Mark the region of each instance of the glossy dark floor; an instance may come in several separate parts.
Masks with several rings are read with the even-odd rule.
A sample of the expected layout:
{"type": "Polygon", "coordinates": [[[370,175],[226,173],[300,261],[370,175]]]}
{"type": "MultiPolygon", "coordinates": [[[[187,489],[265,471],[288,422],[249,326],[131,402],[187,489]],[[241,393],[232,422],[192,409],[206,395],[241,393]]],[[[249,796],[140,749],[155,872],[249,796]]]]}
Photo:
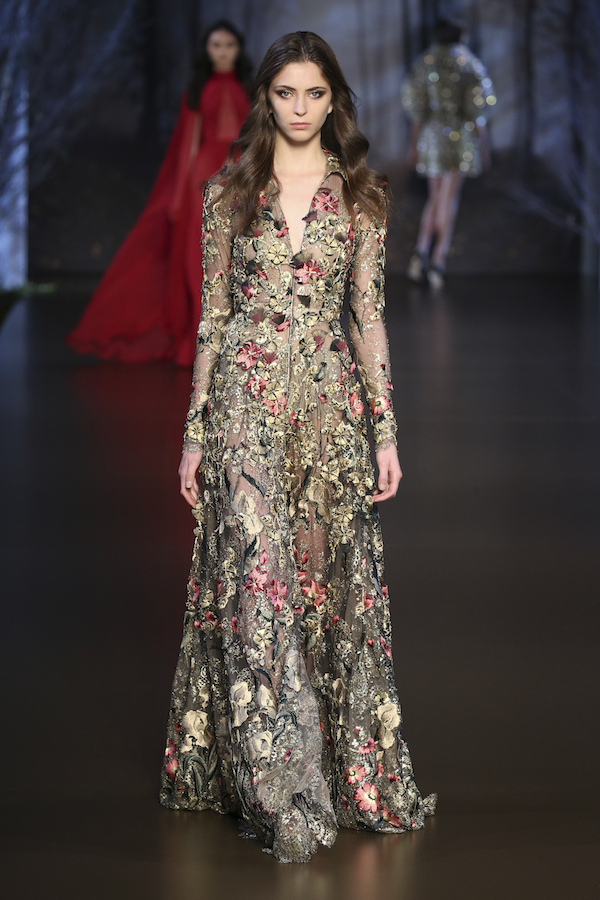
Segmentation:
{"type": "Polygon", "coordinates": [[[388,288],[388,313],[404,478],[399,497],[383,509],[387,573],[396,621],[394,654],[407,735],[420,789],[440,791],[439,814],[421,833],[390,837],[342,831],[335,846],[304,866],[280,866],[254,843],[238,839],[235,821],[209,813],[177,814],[160,808],[156,797],[170,684],[178,647],[193,520],[178,494],[176,472],[189,375],[164,365],[120,366],[78,361],[60,342],[85,302],[83,285],[16,305],[0,331],[1,496],[3,617],[0,656],[4,679],[1,877],[7,897],[165,900],[213,896],[425,900],[585,900],[600,895],[597,813],[599,799],[598,618],[600,595],[600,328],[597,297],[571,281],[480,279],[456,281],[437,297],[393,278],[388,288]]]}

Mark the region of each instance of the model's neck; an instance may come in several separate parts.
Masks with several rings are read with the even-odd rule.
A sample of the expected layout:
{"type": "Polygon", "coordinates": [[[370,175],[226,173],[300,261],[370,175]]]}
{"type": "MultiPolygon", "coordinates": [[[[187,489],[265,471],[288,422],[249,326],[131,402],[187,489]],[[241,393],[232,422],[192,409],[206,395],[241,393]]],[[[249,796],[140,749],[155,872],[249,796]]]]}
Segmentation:
{"type": "Polygon", "coordinates": [[[321,137],[319,133],[307,143],[298,144],[289,141],[279,134],[276,138],[273,163],[274,171],[278,177],[290,177],[322,171],[325,166],[325,158],[321,143],[321,137]]]}

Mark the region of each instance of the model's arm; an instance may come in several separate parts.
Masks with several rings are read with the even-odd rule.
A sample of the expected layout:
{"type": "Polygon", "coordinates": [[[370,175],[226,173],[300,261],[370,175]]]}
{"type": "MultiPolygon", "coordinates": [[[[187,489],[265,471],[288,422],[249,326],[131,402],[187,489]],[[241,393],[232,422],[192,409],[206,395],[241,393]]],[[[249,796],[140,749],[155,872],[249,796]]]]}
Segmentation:
{"type": "Polygon", "coordinates": [[[395,496],[401,476],[396,447],[396,424],[392,403],[392,388],[387,337],[383,315],[385,303],[384,295],[385,225],[378,225],[360,213],[357,219],[356,247],[351,278],[350,303],[350,336],[370,411],[379,472],[378,490],[372,499],[379,501],[395,496]]]}
{"type": "Polygon", "coordinates": [[[418,160],[417,145],[419,136],[426,111],[428,107],[426,80],[426,74],[423,70],[423,65],[420,57],[415,63],[401,85],[401,101],[407,115],[411,122],[407,156],[410,167],[415,168],[418,160]]]}
{"type": "Polygon", "coordinates": [[[221,188],[214,185],[207,185],[204,196],[202,252],[203,258],[202,309],[193,371],[191,399],[186,421],[182,461],[179,468],[181,492],[190,505],[195,506],[198,494],[198,487],[196,473],[202,457],[205,429],[205,421],[208,398],[219,356],[224,330],[232,314],[232,303],[229,286],[231,231],[231,212],[222,210],[218,200],[221,188]]]}

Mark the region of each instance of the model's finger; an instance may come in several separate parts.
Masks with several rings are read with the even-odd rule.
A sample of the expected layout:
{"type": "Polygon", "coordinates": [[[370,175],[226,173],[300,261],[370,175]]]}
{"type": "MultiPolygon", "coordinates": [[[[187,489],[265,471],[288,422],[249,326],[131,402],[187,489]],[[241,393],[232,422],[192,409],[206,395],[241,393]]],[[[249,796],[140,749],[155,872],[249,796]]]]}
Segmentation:
{"type": "Polygon", "coordinates": [[[389,466],[387,463],[383,463],[383,464],[379,466],[379,470],[378,485],[379,491],[386,491],[388,488],[390,479],[389,476],[389,466]]]}

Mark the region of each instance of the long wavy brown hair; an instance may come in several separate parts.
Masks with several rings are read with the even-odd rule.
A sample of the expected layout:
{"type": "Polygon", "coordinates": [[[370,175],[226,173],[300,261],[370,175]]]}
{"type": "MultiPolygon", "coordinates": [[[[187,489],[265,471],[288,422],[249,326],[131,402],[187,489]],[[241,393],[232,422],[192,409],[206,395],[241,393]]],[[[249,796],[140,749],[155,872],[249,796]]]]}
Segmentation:
{"type": "Polygon", "coordinates": [[[349,210],[355,205],[377,221],[385,220],[388,203],[388,193],[386,180],[365,163],[370,143],[357,127],[354,96],[345,79],[333,51],[323,39],[311,32],[300,31],[282,36],[270,47],[257,71],[251,92],[252,107],[236,141],[232,146],[227,165],[219,177],[220,182],[225,177],[225,186],[220,201],[235,208],[234,229],[237,234],[247,231],[256,217],[259,205],[259,195],[273,175],[273,164],[276,130],[268,98],[269,86],[285,65],[297,62],[312,62],[316,64],[332,90],[332,111],[327,118],[321,132],[321,140],[323,147],[338,157],[346,172],[347,180],[344,184],[344,198],[349,210]]]}

